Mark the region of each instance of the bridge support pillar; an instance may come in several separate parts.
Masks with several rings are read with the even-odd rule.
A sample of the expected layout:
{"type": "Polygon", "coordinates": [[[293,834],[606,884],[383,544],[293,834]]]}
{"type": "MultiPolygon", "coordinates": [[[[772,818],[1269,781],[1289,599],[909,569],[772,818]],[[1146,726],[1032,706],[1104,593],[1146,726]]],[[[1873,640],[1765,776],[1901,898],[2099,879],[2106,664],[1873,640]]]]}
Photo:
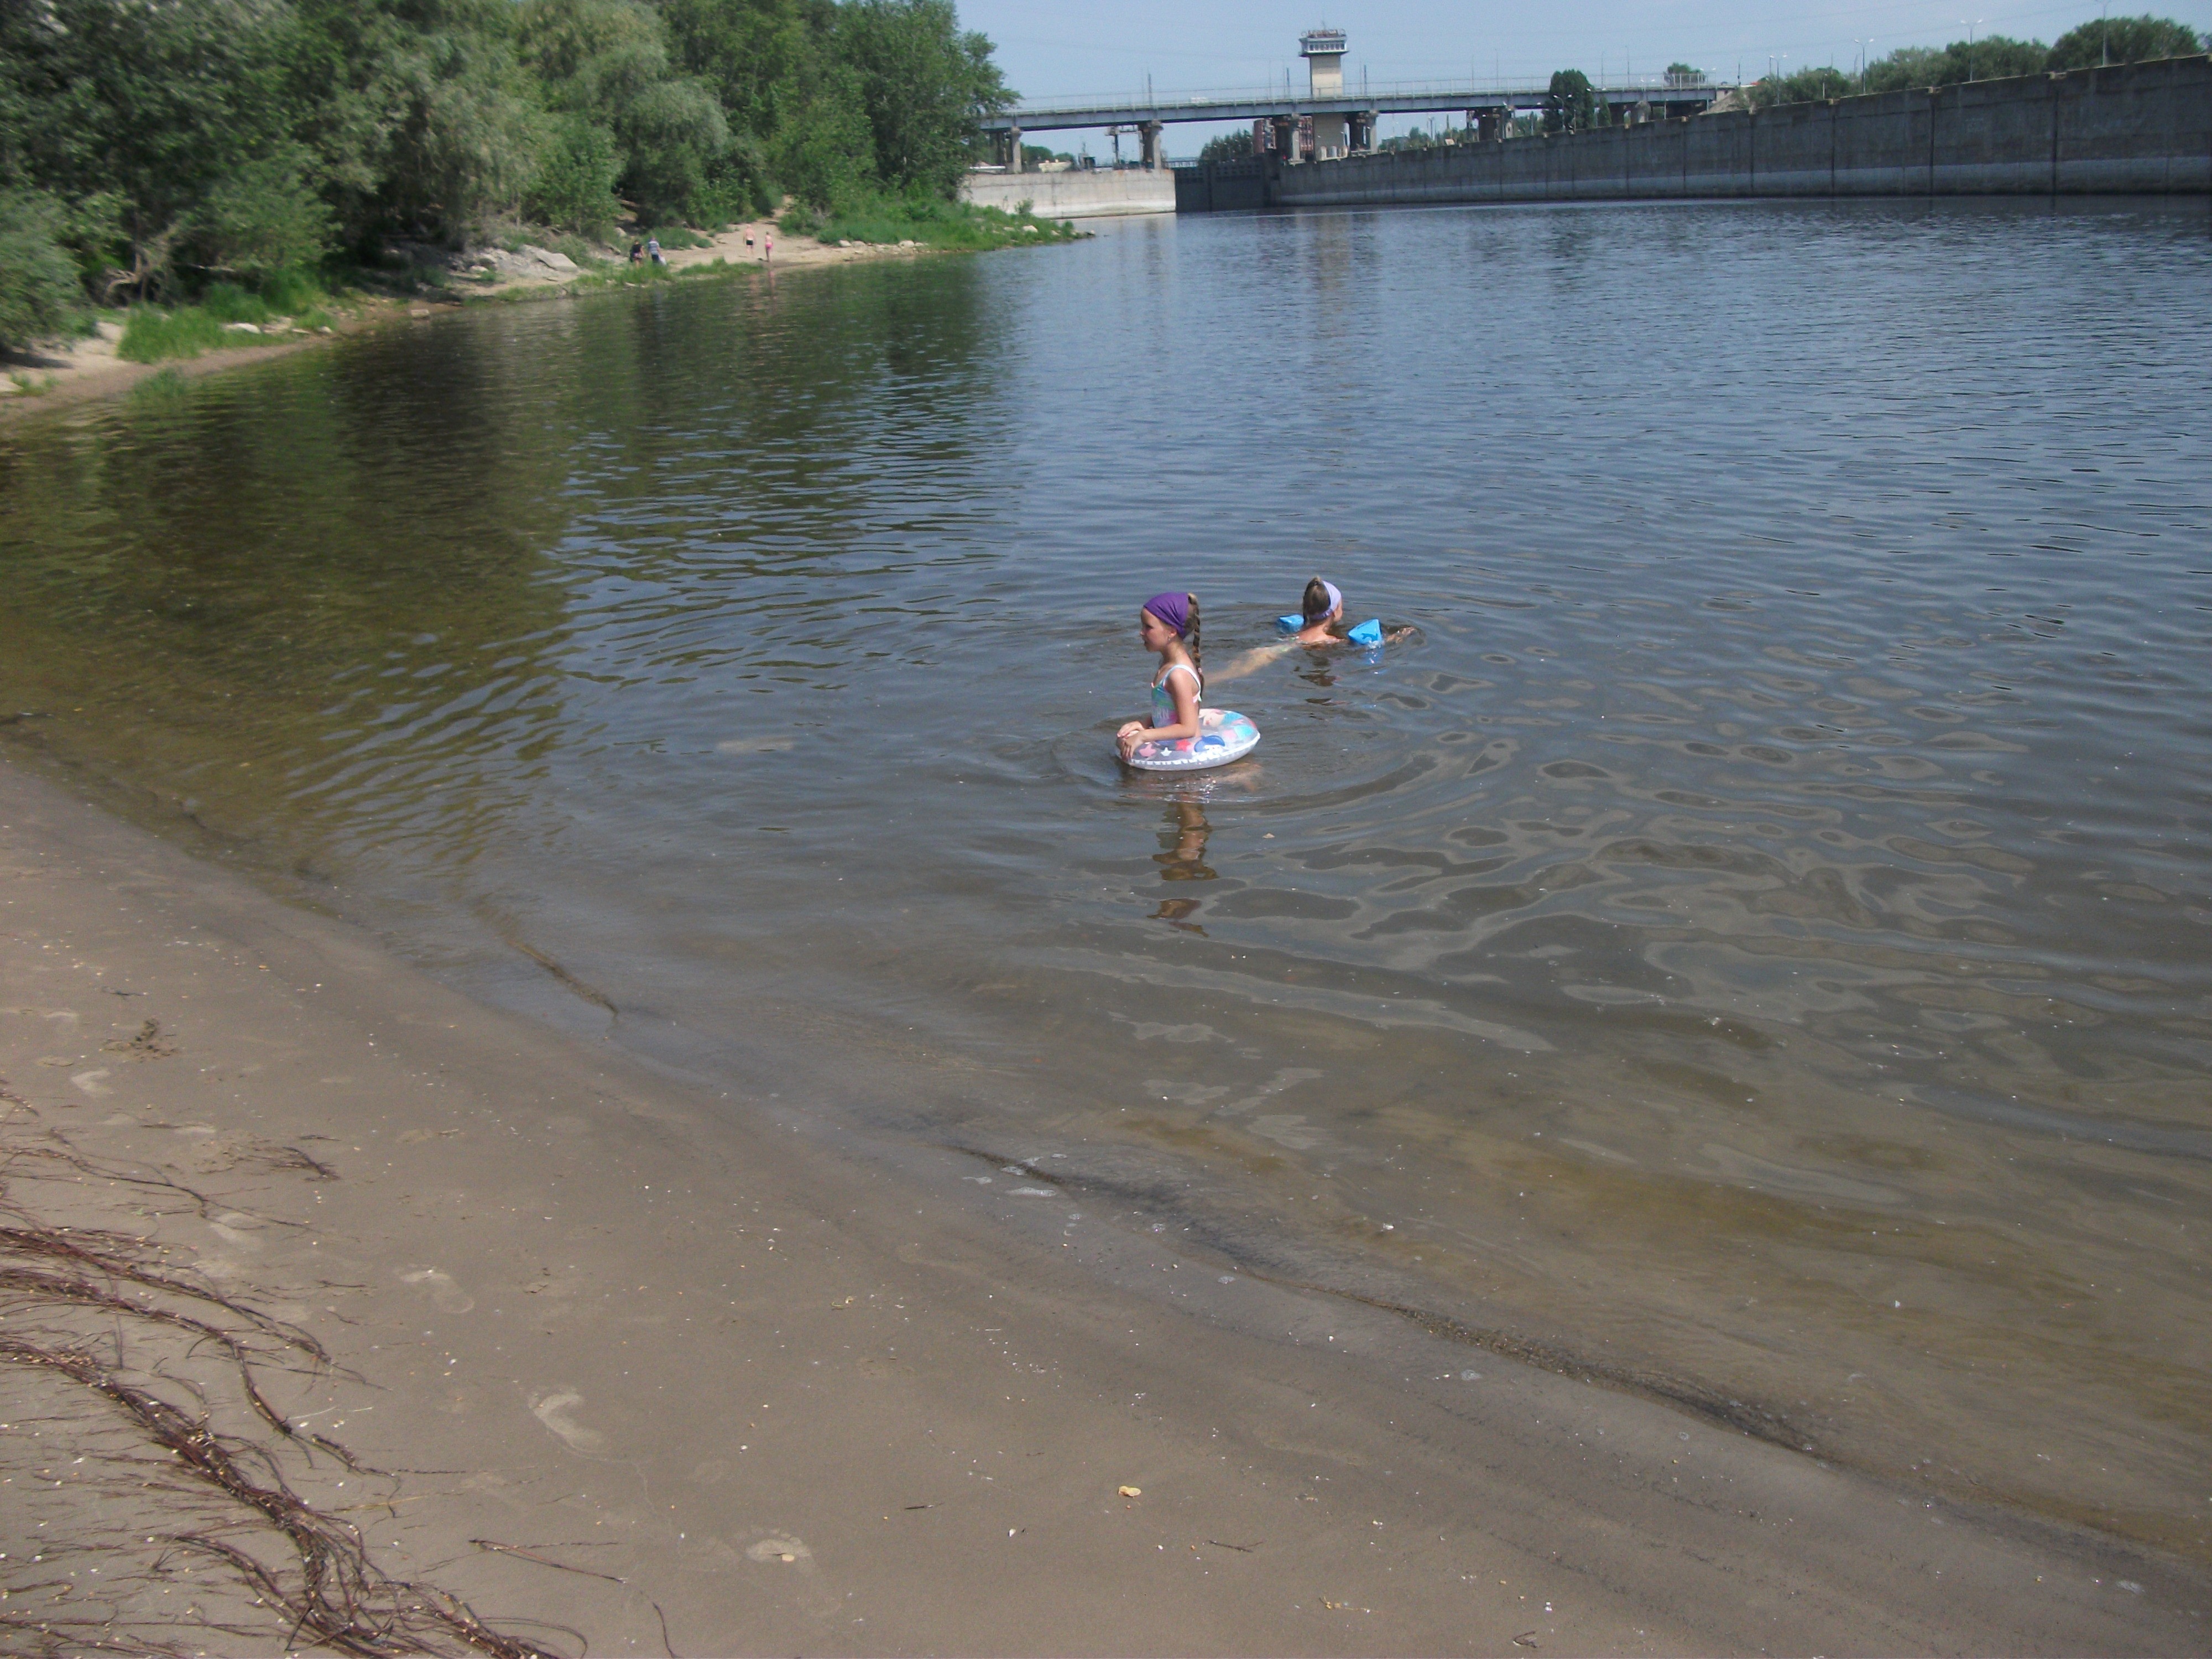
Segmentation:
{"type": "Polygon", "coordinates": [[[1154,170],[1164,165],[1161,141],[1164,130],[1162,122],[1152,120],[1139,124],[1142,166],[1148,170],[1154,170]]]}
{"type": "Polygon", "coordinates": [[[1023,132],[1018,126],[1008,130],[1008,158],[1006,165],[1009,173],[1018,173],[1024,170],[1023,154],[1023,132]]]}
{"type": "Polygon", "coordinates": [[[1296,115],[1277,115],[1270,118],[1274,142],[1274,152],[1281,164],[1289,165],[1297,163],[1300,159],[1297,153],[1298,124],[1296,115]]]}

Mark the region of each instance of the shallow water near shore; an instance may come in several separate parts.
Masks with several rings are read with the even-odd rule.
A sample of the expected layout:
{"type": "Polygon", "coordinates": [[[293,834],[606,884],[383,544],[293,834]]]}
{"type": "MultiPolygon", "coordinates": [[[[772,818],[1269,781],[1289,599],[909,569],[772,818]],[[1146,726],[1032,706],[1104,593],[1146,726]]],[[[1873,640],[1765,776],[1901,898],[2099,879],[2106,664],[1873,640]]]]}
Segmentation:
{"type": "Polygon", "coordinates": [[[1659,1395],[1827,1457],[2211,1556],[2212,1346],[2212,854],[2209,851],[2212,223],[2202,203],[1470,210],[1127,222],[1080,246],[475,312],[21,428],[0,452],[0,738],[507,1003],[884,1135],[975,1149],[977,1202],[1014,1204],[1013,1158],[1086,1182],[1092,1219],[1191,1230],[1243,1268],[1406,1308],[1488,1345],[1659,1395]],[[1255,760],[1200,779],[1129,778],[1107,749],[1145,694],[1134,605],[1170,584],[1200,594],[1206,663],[1218,676],[1319,572],[1418,639],[1372,657],[1291,654],[1212,690],[1267,734],[1255,760]]]}

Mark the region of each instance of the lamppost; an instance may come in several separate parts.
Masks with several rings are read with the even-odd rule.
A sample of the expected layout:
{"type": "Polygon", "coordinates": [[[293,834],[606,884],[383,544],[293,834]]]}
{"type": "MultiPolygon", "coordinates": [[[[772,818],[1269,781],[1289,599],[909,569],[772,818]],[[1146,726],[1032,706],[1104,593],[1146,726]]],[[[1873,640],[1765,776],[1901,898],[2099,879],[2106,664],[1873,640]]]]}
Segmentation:
{"type": "Polygon", "coordinates": [[[1974,80],[1974,56],[1975,37],[1980,22],[1987,20],[1977,19],[1969,23],[1967,20],[1961,19],[1960,22],[1969,28],[1969,55],[1967,64],[1967,81],[1974,80]]]}

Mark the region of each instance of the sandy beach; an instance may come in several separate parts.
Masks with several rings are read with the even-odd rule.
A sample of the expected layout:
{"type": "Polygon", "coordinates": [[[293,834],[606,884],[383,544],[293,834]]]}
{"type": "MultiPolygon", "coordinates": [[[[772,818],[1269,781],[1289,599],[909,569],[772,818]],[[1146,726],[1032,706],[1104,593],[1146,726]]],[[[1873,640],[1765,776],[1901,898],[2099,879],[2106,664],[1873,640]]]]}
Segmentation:
{"type": "Polygon", "coordinates": [[[277,900],[18,769],[0,769],[0,1100],[4,1114],[8,1345],[0,1390],[9,1513],[0,1616],[19,1650],[284,1651],[295,1630],[392,1629],[397,1651],[888,1652],[2201,1651],[2208,1586],[2174,1565],[2100,1540],[1883,1486],[1677,1412],[1474,1351],[1378,1309],[1255,1281],[1205,1250],[1115,1225],[1112,1195],[945,1149],[901,1164],[829,1132],[803,1097],[743,1099],[471,1002],[395,959],[360,931],[277,900]],[[301,1589],[303,1558],[338,1561],[317,1595],[301,1589]]]}

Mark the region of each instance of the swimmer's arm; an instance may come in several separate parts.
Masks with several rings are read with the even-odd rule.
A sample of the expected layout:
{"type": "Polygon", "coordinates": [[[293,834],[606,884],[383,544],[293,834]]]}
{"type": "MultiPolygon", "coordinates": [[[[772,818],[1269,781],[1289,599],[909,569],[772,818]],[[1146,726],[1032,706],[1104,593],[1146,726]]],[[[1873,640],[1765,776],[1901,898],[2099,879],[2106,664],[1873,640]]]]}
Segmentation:
{"type": "Polygon", "coordinates": [[[1208,684],[1217,684],[1245,677],[1296,647],[1296,640],[1288,640],[1249,650],[1224,666],[1212,671],[1208,676],[1208,684]]]}

